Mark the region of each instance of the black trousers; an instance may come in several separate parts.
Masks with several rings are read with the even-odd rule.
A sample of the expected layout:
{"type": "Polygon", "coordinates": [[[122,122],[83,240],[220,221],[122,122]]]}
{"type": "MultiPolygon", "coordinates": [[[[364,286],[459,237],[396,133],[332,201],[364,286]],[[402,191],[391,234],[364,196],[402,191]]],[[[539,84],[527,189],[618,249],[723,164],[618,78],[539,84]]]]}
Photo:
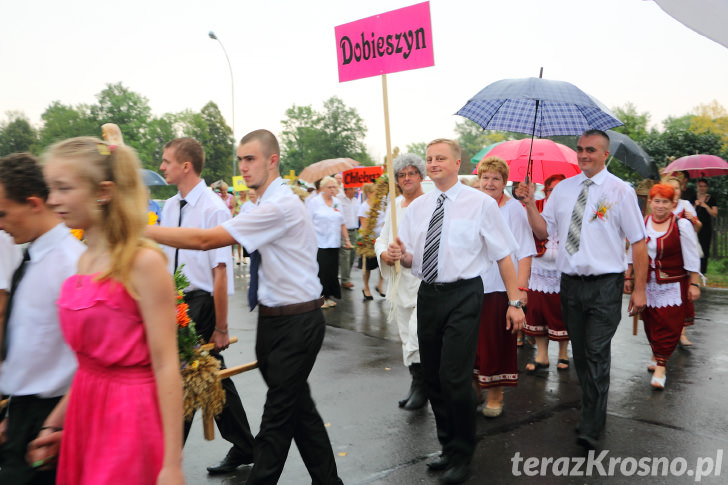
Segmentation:
{"type": "Polygon", "coordinates": [[[599,439],[605,425],[608,393],[610,382],[611,352],[611,342],[621,319],[621,308],[624,277],[622,273],[601,275],[597,277],[576,277],[563,274],[560,287],[563,319],[571,341],[574,363],[582,391],[582,407],[579,425],[580,433],[588,436],[593,439],[599,439]]]}
{"type": "MultiPolygon", "coordinates": [[[[220,434],[224,439],[232,444],[242,460],[247,463],[253,463],[253,447],[254,441],[243,405],[233,382],[230,378],[221,380],[226,399],[222,412],[215,419],[220,434]]],[[[209,293],[201,291],[195,291],[185,295],[185,301],[189,306],[188,314],[195,323],[197,332],[205,343],[209,341],[215,328],[215,311],[213,298],[209,293]]],[[[184,422],[184,440],[186,441],[192,424],[192,420],[184,422]]],[[[218,353],[214,352],[210,354],[220,361],[221,369],[226,368],[223,357],[218,353]]]]}
{"type": "Polygon", "coordinates": [[[247,481],[247,485],[276,484],[281,474],[293,439],[294,439],[314,485],[340,484],[332,448],[323,422],[314,404],[307,381],[323,341],[325,330],[325,322],[321,309],[298,315],[258,318],[256,349],[259,369],[268,387],[267,395],[259,433],[256,437],[254,466],[247,481]]]}
{"type": "Polygon", "coordinates": [[[25,459],[28,443],[36,438],[45,420],[62,397],[48,398],[42,398],[34,396],[11,397],[7,414],[6,443],[0,447],[0,484],[29,485],[50,485],[55,484],[56,470],[38,471],[33,470],[27,463],[25,459]]]}
{"type": "Polygon", "coordinates": [[[466,464],[471,461],[475,444],[475,418],[476,398],[472,383],[478,337],[480,315],[483,297],[483,286],[481,277],[443,285],[422,283],[418,291],[417,310],[417,325],[421,362],[424,374],[426,390],[435,417],[438,438],[443,447],[443,452],[454,464],[466,464]]]}
{"type": "Polygon", "coordinates": [[[700,269],[702,274],[706,274],[710,252],[710,248],[712,239],[712,227],[707,227],[704,225],[698,233],[698,240],[700,245],[703,252],[703,256],[701,259],[700,269]]]}

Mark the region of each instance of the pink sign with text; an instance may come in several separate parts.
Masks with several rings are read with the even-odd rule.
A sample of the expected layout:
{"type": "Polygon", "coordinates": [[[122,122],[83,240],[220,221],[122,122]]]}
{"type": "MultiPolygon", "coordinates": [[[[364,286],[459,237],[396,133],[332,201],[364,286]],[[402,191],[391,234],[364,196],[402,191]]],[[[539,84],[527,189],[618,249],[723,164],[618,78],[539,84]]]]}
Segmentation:
{"type": "Polygon", "coordinates": [[[424,2],[419,4],[403,8],[335,27],[338,69],[340,82],[435,65],[430,16],[429,2],[424,2]]]}

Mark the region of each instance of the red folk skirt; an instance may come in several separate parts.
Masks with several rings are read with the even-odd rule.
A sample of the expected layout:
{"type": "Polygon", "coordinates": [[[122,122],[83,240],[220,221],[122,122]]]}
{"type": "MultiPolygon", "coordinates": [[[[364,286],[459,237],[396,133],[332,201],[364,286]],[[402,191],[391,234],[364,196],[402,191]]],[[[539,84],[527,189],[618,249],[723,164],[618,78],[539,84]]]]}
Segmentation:
{"type": "Polygon", "coordinates": [[[691,325],[694,317],[694,307],[687,297],[689,282],[686,278],[680,282],[683,304],[658,308],[646,306],[642,313],[645,331],[658,365],[664,366],[677,346],[683,328],[689,320],[691,325]]]}
{"type": "Polygon", "coordinates": [[[568,341],[569,337],[563,321],[562,314],[560,297],[560,293],[546,293],[538,291],[528,290],[528,303],[526,311],[526,323],[524,326],[524,333],[530,336],[548,336],[549,340],[556,341],[568,341]]]}
{"type": "Polygon", "coordinates": [[[477,378],[481,388],[504,386],[516,386],[518,378],[517,359],[517,335],[506,329],[506,315],[508,307],[508,298],[506,292],[492,292],[484,295],[480,318],[479,332],[474,374],[477,378]]]}

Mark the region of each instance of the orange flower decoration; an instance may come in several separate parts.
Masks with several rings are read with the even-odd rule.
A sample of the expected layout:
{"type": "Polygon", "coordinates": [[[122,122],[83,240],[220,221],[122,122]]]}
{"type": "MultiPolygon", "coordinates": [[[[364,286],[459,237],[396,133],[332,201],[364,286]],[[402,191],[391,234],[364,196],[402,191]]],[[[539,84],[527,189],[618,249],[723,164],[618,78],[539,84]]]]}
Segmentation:
{"type": "Polygon", "coordinates": [[[191,320],[187,313],[188,307],[187,303],[182,303],[177,305],[177,323],[179,327],[187,327],[191,320]]]}

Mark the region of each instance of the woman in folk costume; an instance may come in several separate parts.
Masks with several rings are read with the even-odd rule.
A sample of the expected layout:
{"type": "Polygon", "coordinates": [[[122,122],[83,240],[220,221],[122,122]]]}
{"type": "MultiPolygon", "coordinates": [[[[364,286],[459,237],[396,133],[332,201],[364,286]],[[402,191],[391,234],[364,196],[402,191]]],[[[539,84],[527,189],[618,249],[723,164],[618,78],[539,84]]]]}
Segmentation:
{"type": "MultiPolygon", "coordinates": [[[[482,276],[485,294],[480,319],[480,324],[474,373],[480,387],[488,389],[486,402],[482,409],[483,416],[491,418],[501,416],[503,408],[503,386],[516,386],[518,378],[516,332],[505,325],[508,306],[508,296],[497,265],[493,265],[487,273],[482,276]]],[[[480,162],[478,169],[481,190],[495,200],[519,247],[511,256],[516,268],[521,301],[525,306],[527,298],[527,289],[531,266],[531,259],[536,252],[532,231],[524,208],[520,202],[510,197],[504,192],[509,174],[509,167],[505,161],[497,157],[488,157],[480,162]]]]}
{"type": "MultiPolygon", "coordinates": [[[[649,204],[652,212],[645,220],[650,268],[647,285],[647,305],[642,314],[645,331],[653,351],[653,359],[647,369],[654,368],[651,384],[654,389],[664,389],[666,380],[666,364],[679,341],[688,308],[687,302],[696,301],[700,296],[700,261],[697,248],[698,244],[691,222],[685,219],[680,219],[673,215],[675,191],[672,186],[665,184],[657,184],[649,191],[649,204]]],[[[630,283],[632,268],[627,269],[627,282],[630,283]]]]}
{"type": "MultiPolygon", "coordinates": [[[[569,338],[562,317],[560,295],[560,282],[561,274],[556,268],[556,258],[559,243],[557,234],[551,234],[548,240],[535,239],[537,254],[533,257],[528,295],[527,318],[523,333],[534,338],[537,346],[537,354],[532,362],[526,364],[526,371],[533,372],[549,367],[548,346],[550,341],[555,341],[559,343],[557,370],[568,370],[569,364],[567,351],[569,338]]],[[[547,178],[544,183],[545,198],[535,202],[540,213],[546,201],[557,184],[566,178],[563,174],[556,174],[547,178]]]]}
{"type": "MultiPolygon", "coordinates": [[[[698,219],[697,212],[690,202],[682,198],[682,193],[680,181],[676,176],[665,179],[665,183],[672,186],[675,190],[675,207],[672,212],[679,219],[686,219],[691,222],[697,235],[702,227],[702,222],[698,219]]],[[[693,346],[687,337],[686,332],[687,327],[693,325],[695,313],[692,302],[685,302],[688,306],[686,313],[686,320],[680,338],[679,344],[684,347],[693,346]]],[[[703,258],[702,249],[698,244],[698,252],[700,257],[703,258]]]]}

